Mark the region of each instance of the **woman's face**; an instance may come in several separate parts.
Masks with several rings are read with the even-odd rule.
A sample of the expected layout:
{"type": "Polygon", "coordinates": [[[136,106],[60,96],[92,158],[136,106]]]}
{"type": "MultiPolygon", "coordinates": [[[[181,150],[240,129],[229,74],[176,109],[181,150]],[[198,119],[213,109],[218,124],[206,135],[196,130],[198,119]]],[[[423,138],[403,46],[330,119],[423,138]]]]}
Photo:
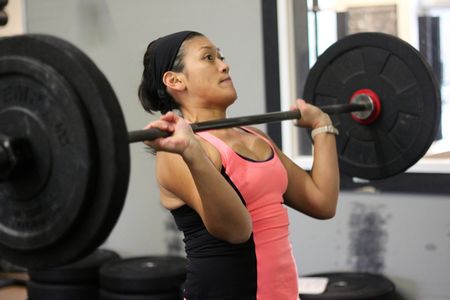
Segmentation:
{"type": "Polygon", "coordinates": [[[222,55],[217,47],[207,38],[203,36],[198,36],[184,42],[184,69],[182,73],[190,99],[194,98],[202,107],[213,107],[217,105],[225,108],[234,102],[237,96],[233,83],[229,74],[229,67],[224,61],[222,55]]]}

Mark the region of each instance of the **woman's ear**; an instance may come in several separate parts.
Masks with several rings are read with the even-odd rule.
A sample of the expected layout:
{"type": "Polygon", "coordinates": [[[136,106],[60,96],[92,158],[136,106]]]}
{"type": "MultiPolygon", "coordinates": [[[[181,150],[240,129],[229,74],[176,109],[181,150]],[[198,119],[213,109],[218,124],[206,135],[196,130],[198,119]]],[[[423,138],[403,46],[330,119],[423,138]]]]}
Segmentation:
{"type": "Polygon", "coordinates": [[[163,82],[168,88],[173,90],[176,91],[181,91],[185,89],[185,86],[180,74],[172,71],[168,71],[164,73],[163,78],[163,82]]]}

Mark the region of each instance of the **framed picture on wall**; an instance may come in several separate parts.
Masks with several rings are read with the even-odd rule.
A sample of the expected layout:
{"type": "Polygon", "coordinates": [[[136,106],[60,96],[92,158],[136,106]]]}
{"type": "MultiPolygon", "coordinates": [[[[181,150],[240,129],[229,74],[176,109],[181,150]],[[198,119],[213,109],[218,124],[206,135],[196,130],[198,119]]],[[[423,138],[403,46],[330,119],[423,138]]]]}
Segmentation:
{"type": "Polygon", "coordinates": [[[379,6],[357,7],[350,7],[344,12],[337,12],[337,24],[338,38],[351,34],[362,32],[382,32],[396,36],[398,35],[397,14],[397,5],[381,5],[379,6]]]}

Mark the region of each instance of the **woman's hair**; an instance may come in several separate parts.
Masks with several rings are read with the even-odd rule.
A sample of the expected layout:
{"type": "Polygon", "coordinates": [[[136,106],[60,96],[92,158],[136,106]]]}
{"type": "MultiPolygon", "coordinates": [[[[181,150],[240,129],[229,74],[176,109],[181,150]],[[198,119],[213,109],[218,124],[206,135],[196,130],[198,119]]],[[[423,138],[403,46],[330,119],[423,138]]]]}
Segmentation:
{"type": "Polygon", "coordinates": [[[148,46],[143,59],[143,64],[144,68],[141,82],[138,91],[139,99],[144,109],[151,114],[158,111],[163,114],[174,109],[179,109],[179,105],[167,91],[166,93],[165,86],[162,82],[162,76],[167,71],[181,72],[184,68],[185,42],[197,36],[204,36],[200,33],[196,32],[188,32],[181,45],[178,49],[172,66],[169,70],[166,70],[160,74],[155,69],[155,53],[157,50],[159,40],[152,41],[148,46]],[[161,85],[163,86],[164,90],[161,90],[161,85]]]}

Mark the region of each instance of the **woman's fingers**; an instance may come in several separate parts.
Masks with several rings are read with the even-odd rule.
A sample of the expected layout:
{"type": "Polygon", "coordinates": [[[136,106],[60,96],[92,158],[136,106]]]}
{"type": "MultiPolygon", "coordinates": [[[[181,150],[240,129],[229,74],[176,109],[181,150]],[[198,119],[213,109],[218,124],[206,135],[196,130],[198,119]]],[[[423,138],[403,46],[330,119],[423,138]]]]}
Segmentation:
{"type": "Polygon", "coordinates": [[[296,99],[294,104],[289,108],[292,110],[300,110],[300,116],[302,116],[298,119],[294,120],[294,125],[297,126],[303,126],[303,123],[305,122],[302,121],[303,117],[303,113],[305,105],[305,101],[302,99],[296,99]]]}
{"type": "Polygon", "coordinates": [[[328,115],[323,112],[320,108],[306,102],[302,99],[297,99],[295,102],[295,107],[300,110],[301,114],[301,118],[295,121],[295,125],[310,128],[314,128],[324,123],[330,124],[331,122],[328,115]]]}
{"type": "Polygon", "coordinates": [[[173,132],[174,130],[174,124],[163,120],[159,120],[152,122],[148,125],[144,129],[157,128],[164,131],[173,132]]]}
{"type": "Polygon", "coordinates": [[[182,153],[187,146],[189,145],[191,140],[195,138],[194,134],[190,125],[182,118],[172,112],[168,112],[160,117],[160,119],[152,122],[148,124],[145,128],[157,128],[164,131],[171,133],[171,135],[167,137],[163,138],[159,138],[151,141],[144,141],[145,144],[151,147],[157,151],[165,151],[177,153],[182,153]]]}
{"type": "Polygon", "coordinates": [[[161,115],[160,120],[165,120],[170,122],[174,122],[176,117],[178,117],[173,112],[169,111],[170,112],[165,113],[167,114],[161,115]]]}

